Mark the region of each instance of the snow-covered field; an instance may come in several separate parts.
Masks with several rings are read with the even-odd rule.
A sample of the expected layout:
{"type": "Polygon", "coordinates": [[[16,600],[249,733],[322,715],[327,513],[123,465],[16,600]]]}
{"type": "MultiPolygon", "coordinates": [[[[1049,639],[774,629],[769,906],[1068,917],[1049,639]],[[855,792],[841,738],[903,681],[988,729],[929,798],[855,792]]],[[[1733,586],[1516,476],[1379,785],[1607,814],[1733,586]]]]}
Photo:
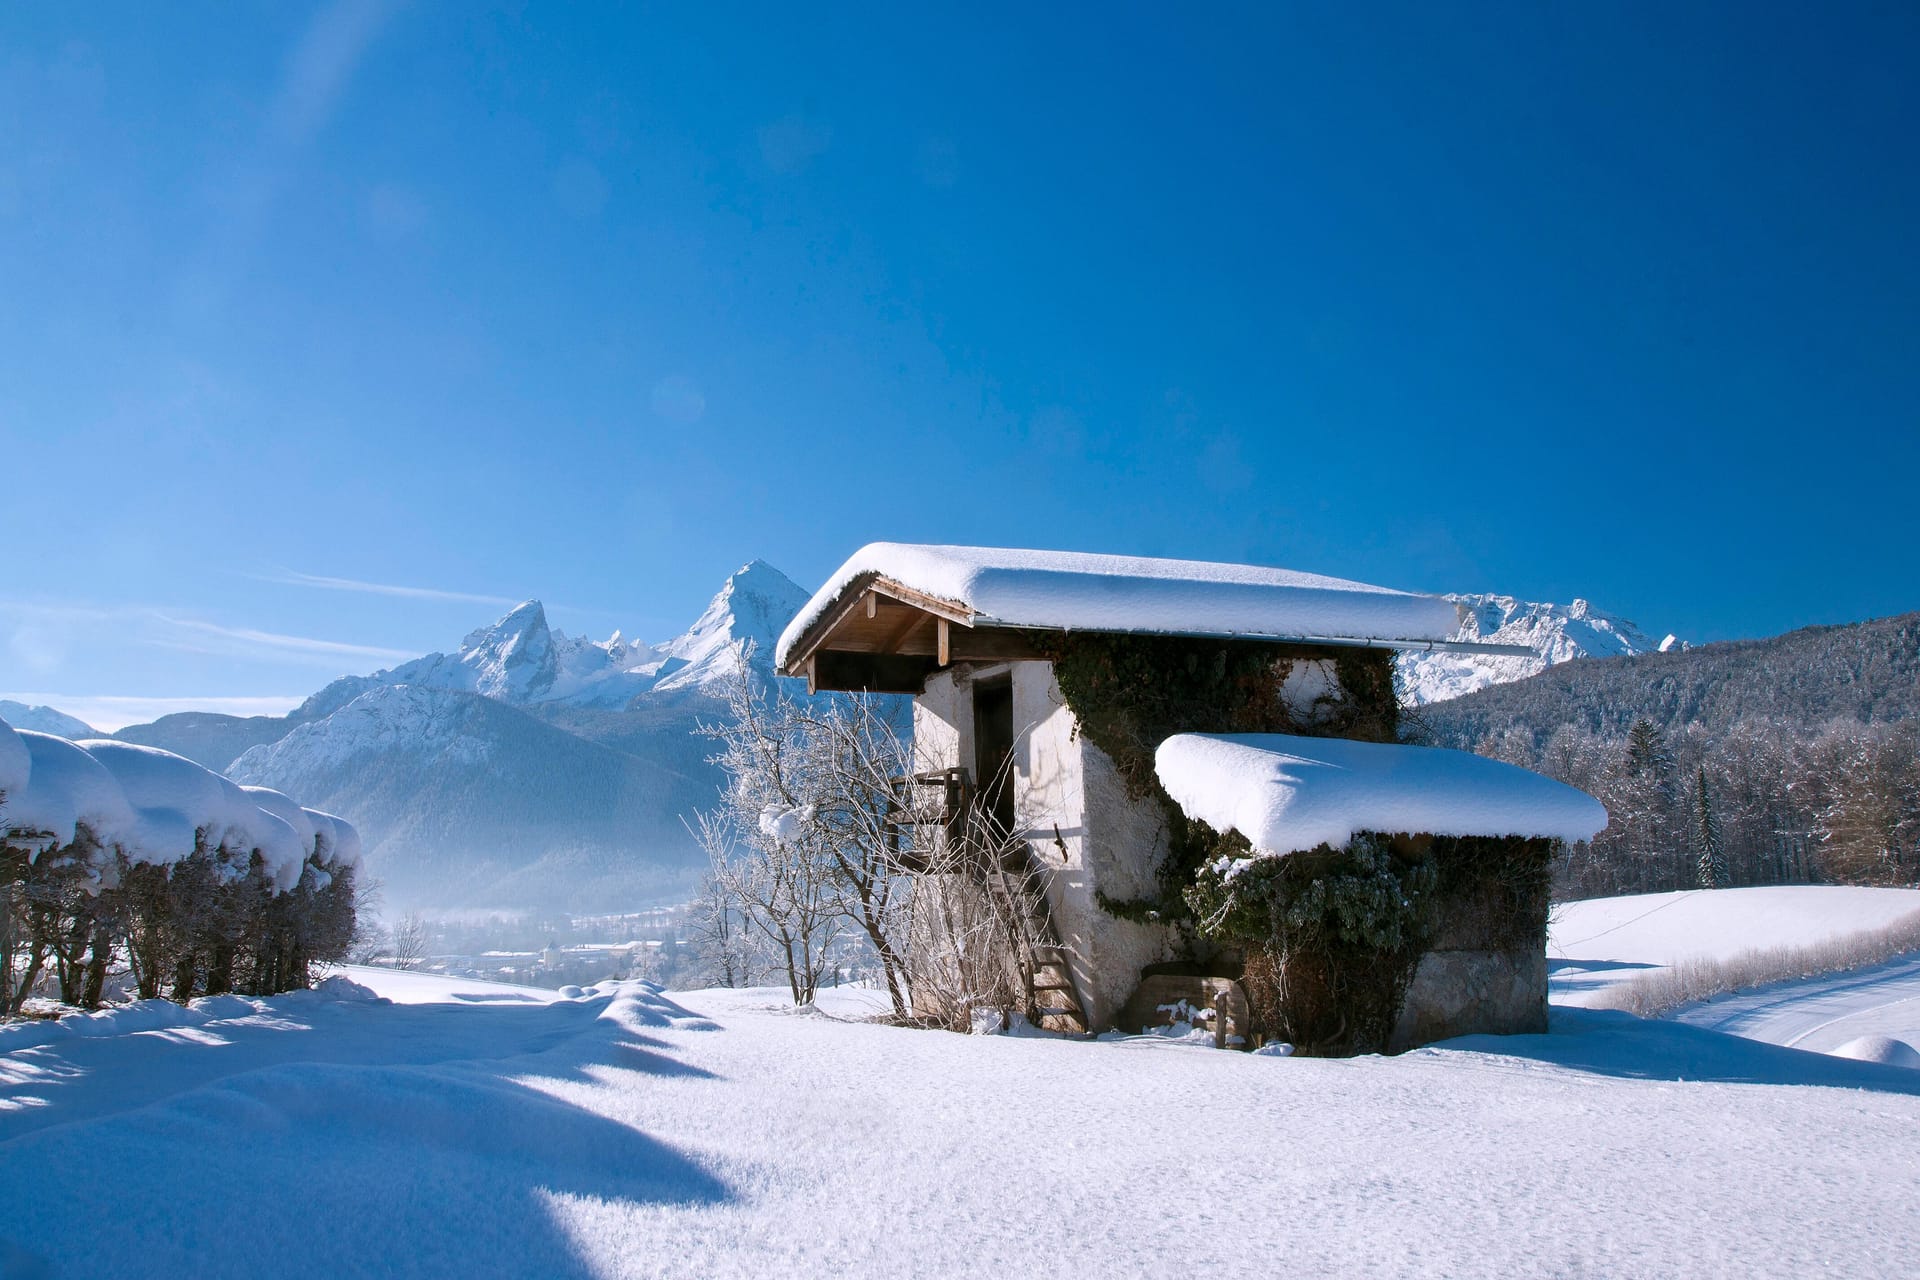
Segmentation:
{"type": "Polygon", "coordinates": [[[138,1009],[74,1030],[0,1030],[0,1274],[75,1276],[413,1276],[1249,1274],[1508,1276],[1906,1274],[1920,1246],[1920,1073],[1599,1011],[1558,1008],[1551,1035],[1464,1040],[1395,1058],[1322,1061],[1225,1053],[1162,1041],[953,1036],[848,1021],[870,998],[830,992],[829,1013],[794,1013],[770,990],[662,994],[636,983],[575,999],[500,985],[358,969],[348,974],[395,1003],[349,999],[351,988],[253,1002],[223,998],[170,1018],[138,1009]]]}
{"type": "Polygon", "coordinates": [[[1556,1004],[1587,1005],[1611,984],[1695,956],[1726,960],[1754,948],[1813,946],[1832,938],[1881,928],[1920,910],[1920,890],[1833,886],[1781,886],[1636,895],[1557,904],[1551,919],[1548,948],[1552,999],[1556,1004]]]}
{"type": "MultiPolygon", "coordinates": [[[[1609,985],[1697,955],[1724,961],[1754,948],[1814,946],[1832,938],[1879,929],[1920,911],[1920,891],[1863,887],[1788,886],[1630,896],[1566,904],[1556,909],[1549,946],[1552,999],[1559,1005],[1585,1005],[1599,998],[1609,985]]],[[[1854,971],[1777,983],[1679,1008],[1671,1016],[1675,1021],[1780,1045],[1832,1053],[1866,1037],[1886,1037],[1920,1048],[1920,955],[1854,971]]]]}

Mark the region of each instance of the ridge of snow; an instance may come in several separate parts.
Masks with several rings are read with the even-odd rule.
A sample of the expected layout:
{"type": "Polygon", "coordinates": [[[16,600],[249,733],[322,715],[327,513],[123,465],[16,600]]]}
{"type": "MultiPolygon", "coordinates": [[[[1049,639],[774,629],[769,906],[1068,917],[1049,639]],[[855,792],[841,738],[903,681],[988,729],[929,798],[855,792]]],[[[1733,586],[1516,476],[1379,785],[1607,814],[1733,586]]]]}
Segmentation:
{"type": "Polygon", "coordinates": [[[461,764],[482,765],[489,755],[486,742],[463,733],[458,712],[458,700],[466,691],[407,684],[378,685],[324,718],[297,727],[277,741],[248,749],[229,766],[228,776],[241,780],[273,775],[276,763],[283,757],[298,757],[312,765],[334,767],[370,751],[399,745],[461,764]]]}
{"type": "Polygon", "coordinates": [[[669,691],[706,686],[742,670],[749,645],[763,662],[771,655],[781,631],[807,603],[804,590],[762,559],[752,560],[731,575],[690,629],[666,645],[658,690],[669,691]]]}
{"type": "Polygon", "coordinates": [[[1442,641],[1460,622],[1454,606],[1440,598],[1287,569],[1215,562],[1055,551],[881,542],[860,547],[820,588],[780,635],[775,664],[783,668],[799,638],[863,575],[876,574],[967,608],[983,622],[1053,629],[1224,635],[1287,635],[1442,641]]]}
{"type": "Polygon", "coordinates": [[[1607,825],[1607,813],[1597,800],[1568,785],[1504,762],[1450,749],[1273,734],[1224,735],[1178,734],[1161,743],[1155,754],[1156,774],[1185,814],[1220,831],[1238,830],[1260,855],[1279,856],[1327,845],[1343,846],[1361,831],[1459,836],[1547,836],[1571,842],[1590,839],[1607,825]]]}
{"type": "Polygon", "coordinates": [[[1395,660],[1403,704],[1418,705],[1452,699],[1488,686],[1528,678],[1556,664],[1576,658],[1628,656],[1685,646],[1672,634],[1658,643],[1631,621],[1593,606],[1588,600],[1576,598],[1570,605],[1529,602],[1499,594],[1449,594],[1445,598],[1460,608],[1460,623],[1447,640],[1523,645],[1536,651],[1532,657],[1471,655],[1440,652],[1403,653],[1395,660]]]}
{"type": "Polygon", "coordinates": [[[0,717],[18,730],[29,730],[46,733],[72,740],[100,737],[100,732],[84,721],[46,705],[28,705],[14,700],[0,699],[0,717]]]}

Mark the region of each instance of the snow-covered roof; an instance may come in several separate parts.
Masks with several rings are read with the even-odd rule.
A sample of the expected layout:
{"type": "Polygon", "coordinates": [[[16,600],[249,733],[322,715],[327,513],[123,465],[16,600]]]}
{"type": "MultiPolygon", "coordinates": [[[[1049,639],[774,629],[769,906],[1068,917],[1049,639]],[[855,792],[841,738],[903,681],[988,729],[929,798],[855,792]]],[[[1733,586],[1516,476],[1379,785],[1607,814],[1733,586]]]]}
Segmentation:
{"type": "Polygon", "coordinates": [[[1580,790],[1516,766],[1457,750],[1286,735],[1178,735],[1165,740],[1155,753],[1156,770],[1162,785],[1188,816],[1222,831],[1238,830],[1260,854],[1283,855],[1327,845],[1342,846],[1362,831],[1456,836],[1526,836],[1588,841],[1609,821],[1603,805],[1580,790]]]}
{"type": "Polygon", "coordinates": [[[874,542],[860,549],[839,568],[784,629],[776,650],[776,663],[784,668],[799,642],[851,589],[880,578],[949,604],[972,624],[1024,628],[1205,635],[1444,642],[1458,625],[1457,609],[1444,599],[1292,570],[1236,564],[1070,552],[874,542]]]}

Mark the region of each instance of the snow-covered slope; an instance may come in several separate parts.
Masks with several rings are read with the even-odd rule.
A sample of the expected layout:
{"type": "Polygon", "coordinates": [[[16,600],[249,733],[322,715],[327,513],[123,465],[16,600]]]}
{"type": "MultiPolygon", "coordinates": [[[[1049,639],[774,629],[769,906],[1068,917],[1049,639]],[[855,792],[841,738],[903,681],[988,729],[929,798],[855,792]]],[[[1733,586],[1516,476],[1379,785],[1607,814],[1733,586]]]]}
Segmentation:
{"type": "Polygon", "coordinates": [[[0,718],[16,729],[45,733],[73,740],[95,738],[103,736],[86,722],[45,705],[29,706],[14,700],[0,699],[0,718]]]}
{"type": "Polygon", "coordinates": [[[1657,642],[1629,620],[1602,611],[1580,598],[1567,605],[1524,602],[1507,595],[1459,594],[1446,597],[1461,609],[1461,622],[1449,640],[1522,645],[1535,649],[1536,657],[1495,657],[1437,653],[1405,653],[1396,660],[1403,703],[1419,705],[1458,697],[1489,685],[1525,679],[1553,665],[1576,658],[1623,656],[1679,647],[1682,642],[1670,634],[1657,642]]]}

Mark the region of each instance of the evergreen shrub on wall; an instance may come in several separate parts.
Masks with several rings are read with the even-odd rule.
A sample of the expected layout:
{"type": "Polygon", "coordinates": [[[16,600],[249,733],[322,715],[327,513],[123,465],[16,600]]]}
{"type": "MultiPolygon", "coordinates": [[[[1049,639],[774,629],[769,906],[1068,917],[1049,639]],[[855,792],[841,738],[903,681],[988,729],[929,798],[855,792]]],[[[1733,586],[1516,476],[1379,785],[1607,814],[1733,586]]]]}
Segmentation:
{"type": "Polygon", "coordinates": [[[1250,641],[1071,633],[1053,640],[1047,655],[1079,731],[1111,758],[1133,798],[1155,800],[1165,815],[1168,843],[1155,897],[1128,901],[1101,898],[1103,908],[1125,918],[1175,926],[1187,960],[1215,963],[1238,957],[1256,1034],[1289,1040],[1305,1052],[1332,1055],[1385,1050],[1420,958],[1437,940],[1444,945],[1519,950],[1544,941],[1550,845],[1547,841],[1421,838],[1364,832],[1341,849],[1328,846],[1279,858],[1253,858],[1244,838],[1189,819],[1159,784],[1153,765],[1154,748],[1175,733],[1280,733],[1381,742],[1396,742],[1401,726],[1390,651],[1309,647],[1250,641]],[[1290,704],[1283,690],[1297,663],[1331,661],[1340,686],[1304,706],[1290,704]]]}

